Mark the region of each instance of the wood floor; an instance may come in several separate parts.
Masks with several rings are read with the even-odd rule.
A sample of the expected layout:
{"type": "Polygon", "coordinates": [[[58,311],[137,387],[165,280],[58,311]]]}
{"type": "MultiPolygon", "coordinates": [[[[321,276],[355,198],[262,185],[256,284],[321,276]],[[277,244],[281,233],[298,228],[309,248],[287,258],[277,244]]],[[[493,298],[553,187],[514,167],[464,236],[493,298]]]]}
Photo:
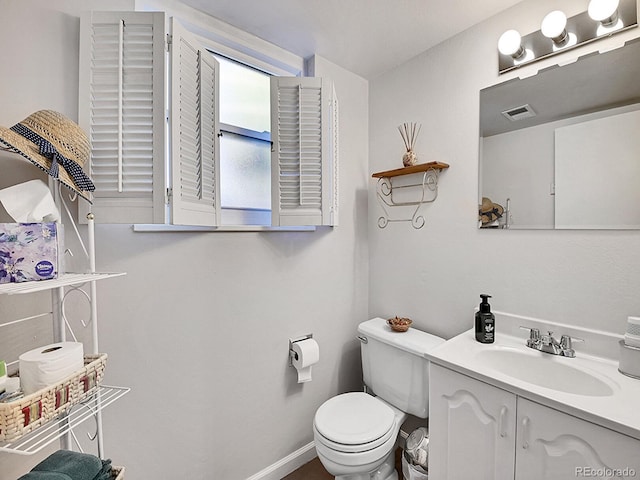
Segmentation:
{"type": "MultiPolygon", "coordinates": [[[[299,468],[295,471],[283,478],[282,480],[334,480],[333,476],[326,472],[319,459],[316,457],[315,459],[299,468]]],[[[396,469],[398,473],[399,479],[402,479],[401,454],[402,451],[399,447],[396,451],[396,469]]]]}

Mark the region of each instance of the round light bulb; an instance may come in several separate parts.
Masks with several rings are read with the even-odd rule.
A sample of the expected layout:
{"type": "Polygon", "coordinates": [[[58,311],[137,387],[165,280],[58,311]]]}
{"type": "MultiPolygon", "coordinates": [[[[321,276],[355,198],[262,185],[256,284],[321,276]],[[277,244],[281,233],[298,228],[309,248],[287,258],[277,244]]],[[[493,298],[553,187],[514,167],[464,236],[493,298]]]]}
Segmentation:
{"type": "Polygon", "coordinates": [[[498,44],[498,49],[502,54],[511,56],[516,57],[520,56],[523,50],[521,43],[521,36],[518,31],[514,30],[508,30],[503,33],[499,39],[498,44]]]}
{"type": "Polygon", "coordinates": [[[609,35],[614,32],[621,29],[624,25],[621,19],[617,18],[614,22],[608,23],[605,25],[601,24],[597,26],[596,35],[599,36],[609,35]]]}
{"type": "Polygon", "coordinates": [[[567,16],[561,11],[557,10],[551,12],[544,17],[541,26],[541,31],[544,36],[558,41],[562,41],[566,35],[567,16]]]}
{"type": "Polygon", "coordinates": [[[601,22],[609,20],[615,17],[616,12],[619,4],[619,0],[591,0],[588,7],[588,14],[593,20],[601,22]]]}

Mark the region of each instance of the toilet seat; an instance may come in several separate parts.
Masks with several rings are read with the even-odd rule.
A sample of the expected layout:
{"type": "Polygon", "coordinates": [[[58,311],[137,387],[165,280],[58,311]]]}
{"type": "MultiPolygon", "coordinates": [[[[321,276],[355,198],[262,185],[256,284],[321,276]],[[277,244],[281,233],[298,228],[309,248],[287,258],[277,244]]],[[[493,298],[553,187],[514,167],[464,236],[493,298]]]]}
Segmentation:
{"type": "Polygon", "coordinates": [[[320,435],[317,439],[329,448],[338,452],[351,453],[362,452],[373,449],[383,444],[396,434],[396,414],[390,406],[375,397],[362,392],[351,392],[336,396],[328,400],[318,408],[314,420],[314,430],[320,435]]]}

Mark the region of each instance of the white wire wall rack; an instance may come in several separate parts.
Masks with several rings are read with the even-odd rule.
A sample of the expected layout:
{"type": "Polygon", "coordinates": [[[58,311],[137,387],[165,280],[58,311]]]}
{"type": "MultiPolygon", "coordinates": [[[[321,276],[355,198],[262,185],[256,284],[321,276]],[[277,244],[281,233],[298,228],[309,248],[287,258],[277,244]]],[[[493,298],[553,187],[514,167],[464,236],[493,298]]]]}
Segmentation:
{"type": "Polygon", "coordinates": [[[419,214],[420,209],[423,204],[433,202],[437,198],[439,173],[450,166],[444,162],[430,162],[371,174],[373,178],[378,178],[376,194],[384,214],[378,218],[378,228],[384,228],[391,222],[410,222],[415,229],[421,229],[425,224],[424,216],[419,214]],[[410,218],[392,218],[387,207],[415,207],[410,218]],[[422,173],[421,182],[404,182],[398,185],[397,177],[422,173]],[[409,191],[414,192],[407,195],[401,193],[409,191]],[[432,192],[428,196],[426,192],[432,192]]]}
{"type": "MultiPolygon", "coordinates": [[[[50,318],[53,325],[53,342],[66,342],[69,335],[74,341],[79,341],[75,331],[79,328],[87,329],[91,336],[91,343],[89,347],[85,346],[85,353],[99,354],[98,333],[98,319],[96,281],[122,276],[126,273],[97,273],[95,269],[95,220],[93,212],[87,215],[87,243],[83,239],[58,182],[50,180],[49,186],[54,196],[55,202],[65,220],[66,232],[70,229],[75,233],[73,237],[77,242],[84,255],[80,257],[80,263],[86,263],[80,268],[86,271],[79,273],[60,273],[56,279],[19,283],[0,284],[0,295],[19,295],[45,291],[51,291],[51,309],[46,312],[0,323],[0,328],[42,318],[50,318]],[[89,308],[85,318],[72,318],[73,308],[67,309],[69,302],[75,307],[84,301],[89,308]],[[74,298],[72,303],[69,299],[72,293],[74,298]]],[[[82,444],[73,429],[92,418],[95,423],[95,432],[87,435],[91,442],[95,442],[98,456],[105,458],[102,434],[102,409],[109,405],[127,393],[130,388],[122,387],[114,387],[101,385],[95,393],[88,398],[37,429],[10,442],[0,443],[0,451],[25,455],[33,454],[55,441],[60,439],[60,448],[83,451],[82,444]]],[[[71,202],[75,202],[78,196],[70,196],[71,202]]],[[[8,364],[17,364],[17,360],[8,364]]]]}
{"type": "Polygon", "coordinates": [[[101,385],[98,391],[88,399],[77,405],[72,406],[69,411],[52,420],[34,431],[22,436],[12,442],[0,442],[0,451],[25,455],[31,455],[37,453],[55,441],[66,435],[71,435],[76,448],[82,451],[82,446],[73,429],[93,418],[96,422],[96,429],[94,434],[89,437],[93,440],[97,438],[98,430],[97,413],[129,392],[130,388],[101,385]]]}
{"type": "Polygon", "coordinates": [[[69,286],[76,286],[103,279],[122,276],[126,273],[63,273],[57,278],[49,280],[18,283],[10,283],[0,284],[0,294],[14,295],[15,294],[27,294],[69,286]]]}

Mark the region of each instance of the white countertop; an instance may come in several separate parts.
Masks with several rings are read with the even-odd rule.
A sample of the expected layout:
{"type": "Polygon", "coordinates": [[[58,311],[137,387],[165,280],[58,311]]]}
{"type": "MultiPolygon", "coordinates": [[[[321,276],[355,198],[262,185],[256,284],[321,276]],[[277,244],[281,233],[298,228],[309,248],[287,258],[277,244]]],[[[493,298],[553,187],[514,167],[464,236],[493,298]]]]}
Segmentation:
{"type": "MultiPolygon", "coordinates": [[[[615,342],[622,337],[600,332],[546,322],[537,324],[535,319],[494,312],[496,316],[496,341],[492,344],[483,344],[476,341],[473,329],[456,336],[433,350],[425,356],[432,362],[539,403],[633,437],[640,440],[640,380],[619,373],[615,342]],[[605,383],[611,390],[611,395],[580,395],[549,388],[522,380],[515,375],[508,375],[484,361],[481,352],[487,352],[493,350],[508,350],[540,357],[540,361],[555,362],[581,370],[605,383]],[[566,332],[575,337],[585,338],[585,343],[575,343],[576,358],[568,358],[535,351],[525,345],[529,333],[518,329],[518,324],[530,327],[540,327],[553,329],[556,339],[566,332]],[[611,357],[591,355],[588,345],[597,346],[597,353],[608,353],[611,357]],[[603,350],[602,345],[608,345],[603,350]]],[[[553,369],[552,362],[544,365],[553,369]]]]}

